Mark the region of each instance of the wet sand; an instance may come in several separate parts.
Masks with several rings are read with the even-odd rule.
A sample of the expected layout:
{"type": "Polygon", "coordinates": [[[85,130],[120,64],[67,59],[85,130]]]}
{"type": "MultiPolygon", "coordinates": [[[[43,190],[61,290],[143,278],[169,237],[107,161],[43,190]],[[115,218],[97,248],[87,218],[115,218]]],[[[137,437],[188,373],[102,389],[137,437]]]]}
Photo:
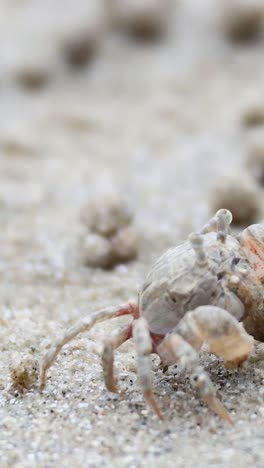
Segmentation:
{"type": "Polygon", "coordinates": [[[1,244],[0,267],[1,348],[0,399],[0,466],[5,467],[142,467],[147,466],[217,468],[263,466],[264,417],[264,363],[250,364],[239,372],[226,371],[216,357],[202,353],[201,361],[211,377],[235,423],[234,428],[223,424],[195,395],[184,372],[173,366],[163,375],[158,358],[153,357],[153,376],[157,400],[164,413],[165,421],[160,422],[146,405],[136,381],[133,342],[127,343],[116,352],[116,366],[124,393],[119,396],[108,394],[103,384],[100,360],[101,344],[104,336],[127,319],[118,319],[97,326],[89,333],[67,346],[49,372],[47,386],[41,395],[35,389],[20,395],[10,392],[9,366],[18,355],[39,357],[52,340],[80,318],[104,306],[121,303],[137,296],[137,291],[153,261],[165,249],[185,239],[190,232],[200,227],[210,217],[209,196],[211,184],[220,174],[243,167],[245,158],[245,131],[241,126],[241,109],[248,95],[263,91],[263,39],[248,45],[232,45],[214,25],[207,1],[189,2],[175,13],[174,26],[166,37],[154,43],[139,43],[115,32],[110,32],[94,60],[81,72],[66,72],[60,67],[49,86],[36,93],[26,92],[7,80],[2,84],[0,113],[1,117],[0,140],[0,234],[1,244]],[[118,187],[128,199],[135,213],[135,223],[141,238],[140,253],[137,260],[109,271],[83,267],[78,256],[78,239],[82,229],[79,214],[84,203],[96,190],[103,191],[109,186],[118,187]]]}

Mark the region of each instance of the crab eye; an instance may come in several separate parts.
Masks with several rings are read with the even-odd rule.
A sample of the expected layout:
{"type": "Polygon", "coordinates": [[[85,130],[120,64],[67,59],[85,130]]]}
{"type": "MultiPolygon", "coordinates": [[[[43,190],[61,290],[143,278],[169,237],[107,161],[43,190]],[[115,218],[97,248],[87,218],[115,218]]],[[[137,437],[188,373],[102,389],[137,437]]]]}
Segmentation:
{"type": "Polygon", "coordinates": [[[239,257],[235,257],[235,259],[234,257],[231,264],[231,268],[233,268],[239,263],[241,259],[239,257]]]}

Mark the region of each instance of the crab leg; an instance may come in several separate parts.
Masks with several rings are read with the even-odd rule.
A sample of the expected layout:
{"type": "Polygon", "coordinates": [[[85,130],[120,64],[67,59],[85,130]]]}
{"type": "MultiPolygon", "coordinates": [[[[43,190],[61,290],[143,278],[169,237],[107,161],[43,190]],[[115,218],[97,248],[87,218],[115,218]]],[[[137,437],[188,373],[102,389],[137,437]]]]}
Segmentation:
{"type": "Polygon", "coordinates": [[[138,313],[138,307],[134,304],[130,303],[120,306],[122,307],[109,307],[96,312],[87,317],[86,317],[66,331],[53,345],[50,349],[44,356],[42,361],[40,365],[40,390],[44,389],[46,382],[46,375],[47,371],[55,361],[57,356],[64,345],[68,343],[72,340],[78,335],[85,332],[90,330],[95,324],[106,320],[125,315],[132,315],[136,317],[138,313]]]}
{"type": "Polygon", "coordinates": [[[133,335],[135,342],[135,346],[137,354],[138,377],[141,388],[142,387],[145,399],[159,418],[163,419],[162,414],[155,400],[152,387],[152,378],[151,359],[150,355],[152,351],[152,344],[148,327],[146,320],[142,317],[134,322],[133,329],[133,335]]]}
{"type": "Polygon", "coordinates": [[[207,342],[211,352],[223,358],[227,365],[239,365],[247,359],[253,349],[254,343],[253,337],[248,334],[241,323],[227,311],[219,307],[213,306],[201,306],[187,313],[181,320],[174,330],[180,335],[197,350],[201,347],[202,343],[207,342]]]}
{"type": "Polygon", "coordinates": [[[114,350],[121,346],[123,343],[131,338],[132,334],[131,332],[132,324],[130,324],[123,327],[122,326],[119,330],[115,330],[111,335],[109,340],[108,338],[104,343],[102,355],[102,365],[104,378],[107,389],[111,392],[118,392],[118,387],[116,379],[114,376],[114,350]]]}
{"type": "Polygon", "coordinates": [[[215,214],[213,218],[210,219],[208,223],[206,223],[204,227],[201,229],[200,234],[206,234],[210,232],[217,232],[217,237],[221,242],[225,242],[226,240],[227,235],[229,231],[229,227],[232,221],[232,215],[230,211],[226,209],[221,209],[215,214]]]}
{"type": "Polygon", "coordinates": [[[168,362],[178,361],[190,374],[190,380],[193,387],[197,390],[199,395],[215,413],[219,415],[222,419],[231,424],[233,423],[231,418],[227,410],[216,396],[216,392],[212,383],[209,377],[204,370],[199,364],[199,358],[195,349],[180,336],[175,333],[173,333],[166,336],[158,348],[158,352],[163,360],[168,360],[168,362]]]}

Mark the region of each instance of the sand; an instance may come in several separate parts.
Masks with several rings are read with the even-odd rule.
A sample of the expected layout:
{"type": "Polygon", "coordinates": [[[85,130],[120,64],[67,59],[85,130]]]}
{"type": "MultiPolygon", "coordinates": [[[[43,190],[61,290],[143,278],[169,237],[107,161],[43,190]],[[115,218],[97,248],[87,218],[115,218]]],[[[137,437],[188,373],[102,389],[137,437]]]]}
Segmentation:
{"type": "Polygon", "coordinates": [[[71,72],[60,65],[48,87],[33,93],[23,90],[7,79],[1,86],[0,170],[0,234],[1,244],[0,267],[1,352],[0,395],[0,467],[7,467],[141,467],[150,466],[202,468],[262,467],[264,462],[264,362],[250,363],[238,372],[227,371],[216,357],[202,353],[201,361],[211,377],[235,423],[232,428],[221,422],[194,394],[186,374],[180,368],[172,367],[163,375],[157,358],[153,357],[153,376],[157,400],[165,416],[163,423],[147,407],[137,384],[133,342],[129,342],[116,352],[116,365],[123,393],[119,395],[108,394],[103,384],[100,359],[103,336],[128,319],[118,319],[97,326],[88,334],[68,345],[48,373],[47,387],[41,395],[34,389],[21,394],[10,390],[9,366],[21,356],[40,357],[51,342],[78,319],[104,306],[118,304],[137,296],[137,291],[153,261],[165,249],[182,241],[192,231],[199,228],[210,216],[209,201],[210,187],[219,174],[244,168],[244,143],[246,130],[241,125],[241,109],[251,93],[263,92],[263,39],[248,45],[232,45],[214,22],[209,1],[189,2],[176,8],[174,24],[167,36],[153,43],[142,43],[110,30],[95,59],[83,71],[71,72]],[[78,254],[78,240],[81,233],[80,210],[91,194],[110,186],[118,187],[128,199],[135,215],[135,224],[140,235],[140,251],[138,259],[108,271],[83,267],[78,254]]]}

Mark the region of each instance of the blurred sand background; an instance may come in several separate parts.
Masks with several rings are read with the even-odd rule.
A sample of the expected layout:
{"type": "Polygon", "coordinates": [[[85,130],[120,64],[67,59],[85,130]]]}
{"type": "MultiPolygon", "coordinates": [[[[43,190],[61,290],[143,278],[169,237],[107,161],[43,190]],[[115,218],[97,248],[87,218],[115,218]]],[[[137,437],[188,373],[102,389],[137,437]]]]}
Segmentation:
{"type": "Polygon", "coordinates": [[[217,358],[202,353],[201,360],[235,421],[235,427],[227,427],[197,399],[184,373],[173,367],[164,375],[158,366],[158,358],[152,358],[157,399],[166,419],[160,423],[146,405],[137,385],[133,342],[126,343],[116,354],[116,365],[125,394],[117,397],[105,391],[101,373],[100,353],[103,336],[126,319],[100,325],[65,348],[50,371],[46,389],[41,396],[34,389],[21,395],[10,391],[9,366],[21,355],[41,356],[49,342],[81,317],[103,306],[120,303],[137,296],[137,290],[153,261],[164,249],[185,239],[190,232],[200,227],[210,216],[210,189],[220,174],[235,173],[245,166],[247,132],[241,123],[243,109],[264,92],[264,37],[243,42],[230,40],[225,33],[222,16],[223,2],[200,0],[174,1],[164,31],[154,39],[143,40],[113,24],[108,17],[110,2],[101,5],[97,0],[66,2],[1,0],[0,7],[0,234],[1,243],[0,266],[1,354],[0,393],[0,467],[7,467],[157,467],[262,467],[264,462],[264,363],[250,364],[238,373],[227,372],[217,358]],[[84,267],[78,256],[78,240],[81,230],[80,209],[90,196],[112,186],[118,188],[132,207],[140,240],[139,256],[133,262],[118,266],[109,271],[84,267]],[[68,43],[82,31],[91,31],[91,49],[83,63],[72,63],[68,53],[68,43]]]}

